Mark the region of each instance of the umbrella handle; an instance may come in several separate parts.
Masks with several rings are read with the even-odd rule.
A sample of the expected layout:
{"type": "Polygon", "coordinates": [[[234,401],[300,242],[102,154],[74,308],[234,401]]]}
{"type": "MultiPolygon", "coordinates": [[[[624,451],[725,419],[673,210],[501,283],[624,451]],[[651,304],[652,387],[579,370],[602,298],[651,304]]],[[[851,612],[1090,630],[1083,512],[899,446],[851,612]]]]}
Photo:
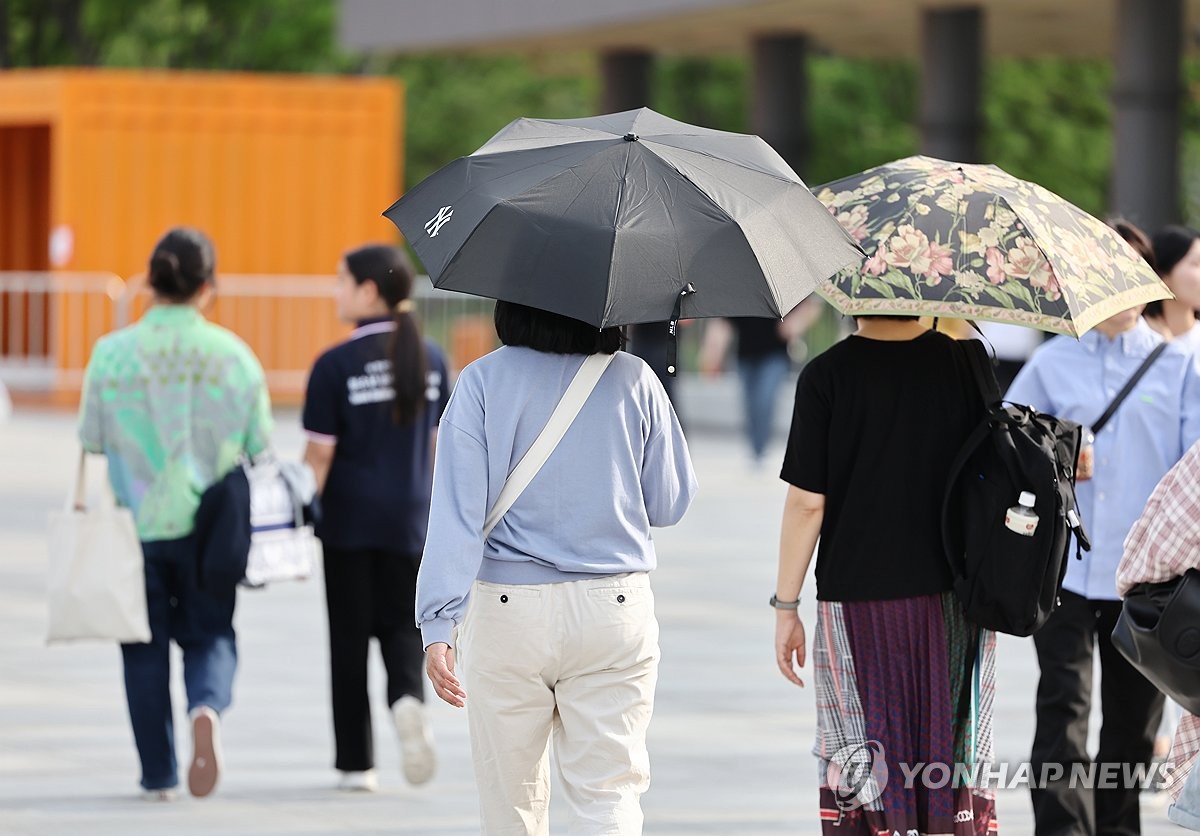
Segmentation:
{"type": "Polygon", "coordinates": [[[696,288],[689,282],[679,293],[675,301],[671,318],[668,325],[668,343],[667,372],[669,376],[675,377],[677,370],[677,342],[678,322],[682,313],[682,303],[686,296],[696,293],[696,288]]]}

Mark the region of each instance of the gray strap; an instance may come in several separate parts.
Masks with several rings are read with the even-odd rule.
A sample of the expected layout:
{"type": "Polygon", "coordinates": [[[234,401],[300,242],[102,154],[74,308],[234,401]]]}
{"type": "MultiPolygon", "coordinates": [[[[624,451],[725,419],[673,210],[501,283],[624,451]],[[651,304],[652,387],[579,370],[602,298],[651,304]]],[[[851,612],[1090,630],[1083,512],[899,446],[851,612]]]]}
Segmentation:
{"type": "Polygon", "coordinates": [[[548,421],[532,445],[509,475],[494,505],[488,514],[483,529],[483,536],[485,540],[536,475],[562,439],[615,355],[611,354],[594,354],[588,356],[572,380],[548,421]]]}

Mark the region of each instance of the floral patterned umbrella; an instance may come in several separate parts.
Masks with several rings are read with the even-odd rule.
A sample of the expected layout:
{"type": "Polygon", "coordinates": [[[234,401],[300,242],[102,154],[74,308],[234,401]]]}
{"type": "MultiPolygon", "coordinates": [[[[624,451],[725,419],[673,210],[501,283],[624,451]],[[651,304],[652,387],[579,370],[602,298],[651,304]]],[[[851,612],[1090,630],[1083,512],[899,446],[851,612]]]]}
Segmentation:
{"type": "Polygon", "coordinates": [[[953,163],[915,155],[819,187],[817,196],[870,257],[862,266],[842,270],[817,291],[845,314],[910,314],[1007,322],[1078,337],[1099,322],[1120,311],[1153,300],[1172,298],[1169,290],[1140,256],[1109,226],[1037,184],[1015,178],[996,166],[953,163]]]}

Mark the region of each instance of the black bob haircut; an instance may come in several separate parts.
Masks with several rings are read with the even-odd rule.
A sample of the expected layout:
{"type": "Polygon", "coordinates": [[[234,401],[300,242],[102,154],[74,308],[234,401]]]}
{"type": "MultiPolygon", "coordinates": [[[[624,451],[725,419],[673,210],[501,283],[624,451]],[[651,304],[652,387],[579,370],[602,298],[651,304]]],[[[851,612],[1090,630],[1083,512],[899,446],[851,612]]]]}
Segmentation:
{"type": "Polygon", "coordinates": [[[619,327],[600,329],[579,320],[531,307],[501,300],[496,302],[494,317],[495,328],[500,341],[507,346],[525,346],[541,352],[561,354],[613,354],[622,348],[625,339],[619,327]]]}

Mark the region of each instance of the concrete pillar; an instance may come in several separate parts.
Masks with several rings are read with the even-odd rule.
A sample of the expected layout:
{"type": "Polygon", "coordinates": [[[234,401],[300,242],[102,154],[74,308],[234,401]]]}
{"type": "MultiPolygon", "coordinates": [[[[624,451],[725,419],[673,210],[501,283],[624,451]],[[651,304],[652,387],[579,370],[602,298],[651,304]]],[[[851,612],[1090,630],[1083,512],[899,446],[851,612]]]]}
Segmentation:
{"type": "Polygon", "coordinates": [[[799,175],[804,176],[809,143],[808,118],[808,90],[806,66],[809,39],[801,33],[758,37],[753,42],[752,130],[770,144],[799,175]]]}
{"type": "Polygon", "coordinates": [[[972,7],[925,10],[922,19],[922,66],[920,112],[921,153],[951,161],[976,162],[981,159],[980,138],[981,119],[980,108],[984,50],[982,8],[972,7]]]}
{"type": "Polygon", "coordinates": [[[1114,94],[1114,162],[1110,208],[1151,232],[1166,224],[1178,221],[1180,213],[1179,174],[1180,78],[1181,52],[1185,21],[1182,0],[1118,0],[1116,27],[1116,76],[1114,94]]]}
{"type": "Polygon", "coordinates": [[[601,72],[602,78],[601,113],[614,113],[649,106],[651,77],[653,65],[653,54],[645,50],[630,49],[608,51],[601,55],[601,72]]]}

